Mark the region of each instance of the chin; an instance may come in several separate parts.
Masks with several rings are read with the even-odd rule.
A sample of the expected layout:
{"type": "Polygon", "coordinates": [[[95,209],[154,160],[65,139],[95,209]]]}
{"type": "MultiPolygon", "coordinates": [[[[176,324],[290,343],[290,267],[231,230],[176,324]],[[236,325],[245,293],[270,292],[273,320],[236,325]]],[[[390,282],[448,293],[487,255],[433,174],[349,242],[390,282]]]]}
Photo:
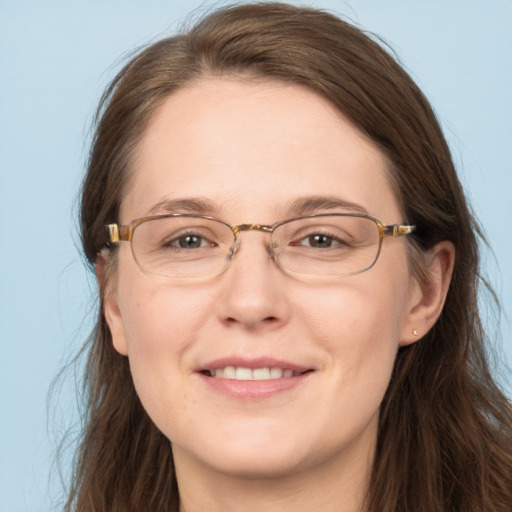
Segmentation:
{"type": "Polygon", "coordinates": [[[258,479],[281,478],[299,472],[307,466],[307,462],[298,457],[296,453],[286,453],[275,447],[269,447],[263,452],[246,451],[246,453],[234,452],[232,454],[225,454],[221,461],[217,460],[211,462],[210,466],[212,470],[227,476],[248,479],[258,479]]]}
{"type": "Polygon", "coordinates": [[[274,478],[282,477],[299,471],[308,464],[308,449],[300,436],[294,436],[290,424],[285,428],[279,428],[275,425],[264,428],[260,425],[253,425],[248,428],[232,428],[228,433],[224,430],[204,432],[199,436],[194,435],[194,439],[184,440],[173,444],[175,458],[193,460],[198,464],[214,472],[228,476],[251,479],[274,478]]]}

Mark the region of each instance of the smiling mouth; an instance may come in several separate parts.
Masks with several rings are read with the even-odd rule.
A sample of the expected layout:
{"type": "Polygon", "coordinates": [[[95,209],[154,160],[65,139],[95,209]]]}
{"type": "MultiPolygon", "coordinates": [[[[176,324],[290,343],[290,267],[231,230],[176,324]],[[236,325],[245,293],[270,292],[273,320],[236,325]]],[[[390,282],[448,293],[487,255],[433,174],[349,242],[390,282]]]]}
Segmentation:
{"type": "Polygon", "coordinates": [[[277,367],[266,367],[253,369],[245,367],[226,366],[226,367],[202,371],[201,373],[209,377],[243,381],[254,380],[273,380],[277,379],[298,377],[314,370],[308,370],[301,372],[294,371],[290,369],[285,369],[277,367]]]}

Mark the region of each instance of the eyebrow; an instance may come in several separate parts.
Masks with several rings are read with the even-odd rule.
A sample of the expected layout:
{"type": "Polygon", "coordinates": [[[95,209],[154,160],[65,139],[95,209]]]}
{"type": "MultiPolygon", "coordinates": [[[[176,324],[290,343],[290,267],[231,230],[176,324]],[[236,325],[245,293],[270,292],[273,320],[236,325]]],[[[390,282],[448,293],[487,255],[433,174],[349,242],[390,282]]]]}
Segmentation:
{"type": "MultiPolygon", "coordinates": [[[[320,196],[316,195],[301,197],[296,199],[283,210],[285,218],[289,218],[304,215],[314,214],[320,210],[339,210],[368,215],[368,211],[361,205],[346,200],[336,196],[320,196]]],[[[201,197],[191,197],[189,198],[163,199],[155,204],[148,210],[147,215],[154,215],[170,213],[190,213],[200,215],[210,215],[219,214],[221,208],[219,204],[207,198],[201,197]]]]}
{"type": "Polygon", "coordinates": [[[336,196],[308,196],[299,198],[292,202],[290,206],[285,211],[287,217],[291,217],[305,215],[313,214],[321,210],[341,210],[368,215],[368,211],[361,205],[353,202],[348,201],[336,196]]]}
{"type": "Polygon", "coordinates": [[[209,199],[201,197],[192,197],[190,198],[164,199],[151,207],[147,213],[150,215],[170,213],[191,213],[201,215],[209,215],[220,212],[220,206],[209,199]]]}

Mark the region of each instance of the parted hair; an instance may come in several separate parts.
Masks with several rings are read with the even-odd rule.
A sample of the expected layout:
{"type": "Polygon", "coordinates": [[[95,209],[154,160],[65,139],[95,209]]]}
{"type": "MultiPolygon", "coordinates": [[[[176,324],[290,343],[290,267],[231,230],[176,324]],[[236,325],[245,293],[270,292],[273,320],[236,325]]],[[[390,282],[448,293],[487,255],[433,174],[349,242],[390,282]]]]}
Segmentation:
{"type": "MultiPolygon", "coordinates": [[[[399,349],[390,384],[380,410],[377,447],[364,512],[510,512],[512,508],[512,407],[491,376],[486,338],[480,321],[478,296],[487,287],[479,272],[480,231],[465,198],[442,130],[425,96],[388,50],[358,27],[322,10],[266,2],[229,6],[213,12],[179,34],[156,42],[136,54],[122,69],[103,94],[95,120],[95,131],[81,194],[80,226],[84,254],[93,270],[105,241],[104,225],[117,221],[123,194],[132,173],[132,160],[150,119],[164,100],[177,90],[209,77],[226,76],[273,80],[301,85],[325,98],[374,143],[389,159],[391,181],[406,221],[418,227],[409,244],[411,268],[422,279],[428,279],[422,262],[424,255],[442,240],[452,241],[456,251],[455,267],[445,306],[435,326],[418,342],[399,349]]],[[[81,512],[178,512],[179,492],[174,470],[171,442],[154,426],[137,397],[126,358],[115,351],[103,311],[104,296],[115,273],[115,253],[99,285],[98,321],[88,343],[85,379],[86,398],[84,427],[76,455],[66,510],[81,512]]]]}

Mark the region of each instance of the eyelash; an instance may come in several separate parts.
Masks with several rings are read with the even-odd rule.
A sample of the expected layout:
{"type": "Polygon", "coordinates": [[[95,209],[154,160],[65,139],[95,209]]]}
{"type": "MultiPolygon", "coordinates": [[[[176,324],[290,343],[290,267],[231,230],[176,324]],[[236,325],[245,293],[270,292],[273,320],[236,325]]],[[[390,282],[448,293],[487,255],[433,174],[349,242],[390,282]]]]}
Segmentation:
{"type": "MultiPolygon", "coordinates": [[[[350,244],[345,240],[333,234],[326,231],[322,232],[323,231],[316,231],[318,232],[313,232],[306,235],[296,240],[291,243],[292,246],[304,245],[300,243],[304,240],[309,239],[316,236],[320,236],[325,237],[331,240],[331,244],[333,242],[342,246],[350,246],[350,244]]],[[[310,245],[307,246],[314,248],[310,245]]]]}
{"type": "Polygon", "coordinates": [[[198,248],[210,246],[211,247],[215,247],[217,244],[211,241],[206,237],[200,234],[191,231],[189,232],[182,233],[177,236],[173,234],[172,238],[166,240],[162,242],[161,247],[164,248],[172,248],[178,250],[187,250],[187,247],[181,247],[178,245],[181,240],[185,240],[190,237],[196,238],[201,242],[199,247],[191,247],[194,248],[198,248]]]}

